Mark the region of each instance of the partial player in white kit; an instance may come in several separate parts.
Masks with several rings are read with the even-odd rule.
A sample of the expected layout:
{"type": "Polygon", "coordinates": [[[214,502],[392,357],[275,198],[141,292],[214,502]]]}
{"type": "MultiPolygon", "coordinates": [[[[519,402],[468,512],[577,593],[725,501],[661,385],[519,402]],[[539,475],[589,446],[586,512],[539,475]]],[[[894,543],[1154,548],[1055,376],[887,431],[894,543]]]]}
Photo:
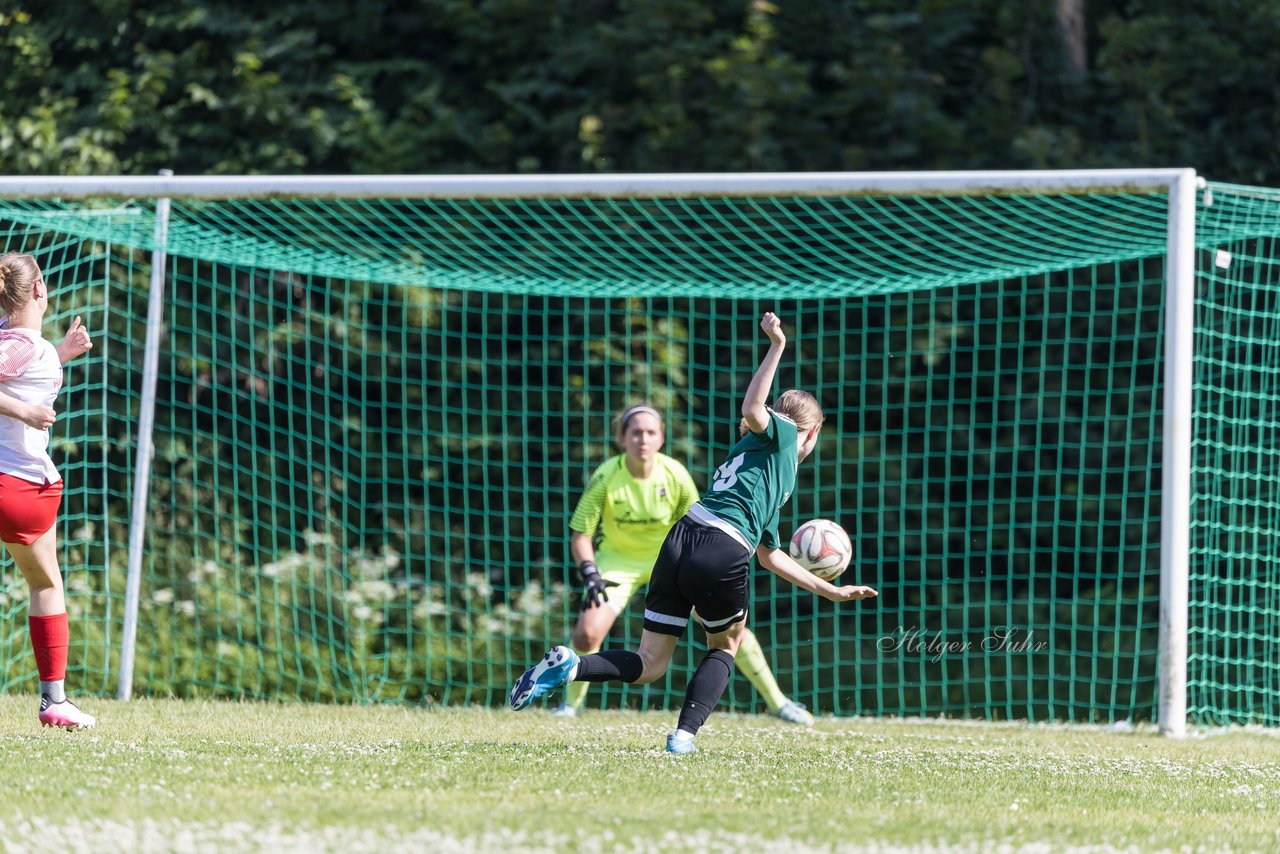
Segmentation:
{"type": "Polygon", "coordinates": [[[57,558],[55,524],[62,494],[62,479],[48,454],[50,428],[56,417],[52,405],[62,384],[62,364],[92,349],[89,334],[77,316],[60,344],[55,346],[41,336],[41,323],[48,306],[48,289],[36,260],[29,254],[10,252],[0,258],[0,364],[0,538],[29,586],[29,624],[31,641],[39,674],[41,699],[39,719],[43,725],[75,729],[94,727],[95,719],[66,698],[64,687],[69,635],[63,584],[57,558]]]}

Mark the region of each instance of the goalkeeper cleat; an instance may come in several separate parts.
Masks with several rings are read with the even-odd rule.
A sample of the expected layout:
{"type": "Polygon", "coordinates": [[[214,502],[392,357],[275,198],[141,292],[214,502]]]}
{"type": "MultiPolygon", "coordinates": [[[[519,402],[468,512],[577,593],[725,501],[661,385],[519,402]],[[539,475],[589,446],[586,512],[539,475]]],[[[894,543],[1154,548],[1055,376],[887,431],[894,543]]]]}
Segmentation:
{"type": "Polygon", "coordinates": [[[562,704],[550,712],[553,716],[565,718],[575,718],[578,714],[578,710],[572,706],[567,704],[562,704]]]}
{"type": "Polygon", "coordinates": [[[48,695],[42,695],[39,719],[43,726],[61,727],[70,730],[88,729],[94,727],[96,723],[95,717],[79,709],[75,704],[68,700],[55,703],[51,701],[48,695]]]}
{"type": "Polygon", "coordinates": [[[570,680],[572,674],[580,658],[571,648],[561,645],[551,649],[538,664],[528,670],[517,680],[510,693],[509,704],[512,709],[518,711],[528,707],[534,700],[570,680]]]}
{"type": "Polygon", "coordinates": [[[679,732],[672,732],[667,738],[665,749],[667,753],[677,755],[686,755],[696,752],[697,750],[693,737],[683,737],[679,732]]]}
{"type": "Polygon", "coordinates": [[[778,709],[772,710],[771,714],[786,722],[799,725],[810,726],[814,725],[814,717],[804,706],[791,700],[787,700],[778,709]]]}

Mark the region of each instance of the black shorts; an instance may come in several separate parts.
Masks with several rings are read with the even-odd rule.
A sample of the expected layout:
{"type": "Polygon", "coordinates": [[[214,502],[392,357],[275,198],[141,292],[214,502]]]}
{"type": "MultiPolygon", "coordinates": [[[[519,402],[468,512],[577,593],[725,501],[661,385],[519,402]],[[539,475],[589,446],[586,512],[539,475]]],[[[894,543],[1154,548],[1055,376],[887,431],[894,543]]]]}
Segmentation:
{"type": "Polygon", "coordinates": [[[666,537],[655,562],[645,601],[644,629],[654,632],[678,637],[683,634],[692,609],[696,609],[699,618],[709,633],[723,632],[735,623],[746,619],[750,554],[740,542],[721,530],[682,517],[672,528],[666,537]]]}

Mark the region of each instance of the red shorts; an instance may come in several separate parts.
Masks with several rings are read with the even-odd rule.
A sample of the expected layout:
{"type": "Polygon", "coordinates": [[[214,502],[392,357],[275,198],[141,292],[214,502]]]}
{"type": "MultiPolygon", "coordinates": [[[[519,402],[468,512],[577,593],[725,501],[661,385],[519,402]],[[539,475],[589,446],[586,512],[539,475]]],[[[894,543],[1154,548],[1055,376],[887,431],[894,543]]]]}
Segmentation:
{"type": "Polygon", "coordinates": [[[56,520],[63,489],[63,482],[40,485],[6,474],[0,474],[0,541],[29,545],[52,528],[56,520]]]}

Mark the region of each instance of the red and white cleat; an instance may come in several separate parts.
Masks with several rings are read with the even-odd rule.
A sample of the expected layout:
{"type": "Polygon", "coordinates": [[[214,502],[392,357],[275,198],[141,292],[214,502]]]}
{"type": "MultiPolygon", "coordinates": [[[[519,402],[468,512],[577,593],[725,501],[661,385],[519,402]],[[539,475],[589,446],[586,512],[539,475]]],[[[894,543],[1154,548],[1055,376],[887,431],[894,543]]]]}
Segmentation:
{"type": "Polygon", "coordinates": [[[47,695],[42,695],[39,719],[43,726],[61,727],[70,730],[88,729],[94,727],[96,723],[95,717],[79,709],[75,704],[68,700],[56,703],[52,703],[47,695]]]}

